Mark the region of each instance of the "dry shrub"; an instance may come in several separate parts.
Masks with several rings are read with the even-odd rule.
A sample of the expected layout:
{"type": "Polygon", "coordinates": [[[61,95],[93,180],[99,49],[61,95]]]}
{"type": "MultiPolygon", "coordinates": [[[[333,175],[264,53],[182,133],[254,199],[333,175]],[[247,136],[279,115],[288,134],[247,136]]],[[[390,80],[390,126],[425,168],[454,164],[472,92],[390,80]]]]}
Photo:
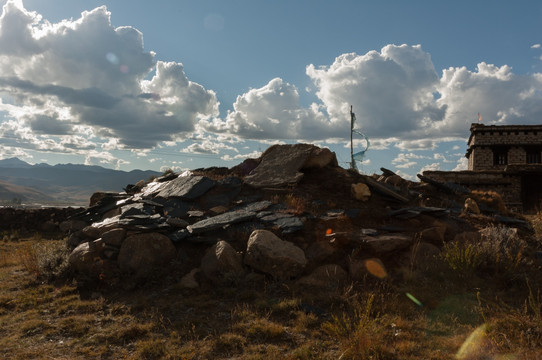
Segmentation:
{"type": "Polygon", "coordinates": [[[479,248],[475,244],[469,243],[452,242],[444,245],[441,255],[450,268],[461,277],[470,277],[480,266],[482,262],[482,254],[479,248]]]}
{"type": "Polygon", "coordinates": [[[294,214],[299,215],[303,214],[305,212],[306,206],[306,200],[300,197],[296,196],[292,194],[287,194],[286,197],[285,201],[288,207],[288,208],[292,210],[294,214]]]}
{"type": "Polygon", "coordinates": [[[30,242],[25,242],[15,253],[15,257],[18,258],[19,262],[25,269],[29,273],[35,276],[39,276],[38,256],[38,252],[34,244],[30,242]]]}
{"type": "Polygon", "coordinates": [[[496,191],[492,191],[473,190],[471,194],[474,199],[479,204],[483,204],[490,208],[497,210],[500,214],[505,214],[508,212],[501,196],[496,191]]]}
{"type": "Polygon", "coordinates": [[[270,197],[270,201],[275,204],[283,204],[287,206],[287,211],[293,213],[297,215],[301,215],[306,211],[307,207],[307,200],[294,194],[290,193],[285,195],[278,195],[276,194],[270,197]]]}
{"type": "Polygon", "coordinates": [[[541,238],[542,240],[542,211],[538,211],[535,215],[529,216],[528,217],[533,228],[535,232],[537,240],[542,243],[541,238]]]}
{"type": "Polygon", "coordinates": [[[22,264],[26,271],[35,276],[36,278],[50,280],[66,277],[69,273],[68,257],[70,253],[65,241],[41,241],[35,242],[31,241],[27,241],[22,247],[18,249],[15,256],[19,259],[20,264],[22,264]]]}
{"type": "Polygon", "coordinates": [[[505,226],[500,225],[498,226],[489,226],[481,230],[481,240],[476,242],[455,242],[446,244],[443,248],[441,255],[451,269],[462,276],[468,276],[474,273],[489,273],[493,275],[497,274],[506,276],[510,278],[514,278],[519,267],[524,261],[524,252],[527,246],[526,242],[519,237],[516,230],[505,226]]]}
{"type": "Polygon", "coordinates": [[[516,230],[505,226],[500,225],[498,226],[490,226],[482,230],[482,238],[480,244],[481,249],[484,256],[484,265],[489,268],[493,268],[498,271],[512,272],[516,271],[524,259],[524,252],[527,247],[526,242],[519,237],[516,230]]]}

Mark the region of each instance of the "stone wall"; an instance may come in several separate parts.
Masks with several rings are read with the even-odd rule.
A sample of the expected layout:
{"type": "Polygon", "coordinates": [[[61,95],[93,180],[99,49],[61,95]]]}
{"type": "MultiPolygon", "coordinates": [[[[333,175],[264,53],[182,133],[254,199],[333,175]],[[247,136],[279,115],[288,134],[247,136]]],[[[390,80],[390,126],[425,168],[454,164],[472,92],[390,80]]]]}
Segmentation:
{"type": "Polygon", "coordinates": [[[517,147],[511,147],[508,152],[508,163],[512,165],[517,164],[525,164],[526,162],[526,152],[524,148],[515,146],[517,147]]]}
{"type": "Polygon", "coordinates": [[[435,180],[443,182],[452,182],[466,187],[471,190],[488,191],[494,191],[499,194],[509,209],[522,210],[522,198],[521,177],[518,175],[512,175],[499,171],[460,171],[456,172],[436,171],[425,171],[423,175],[435,180]]]}
{"type": "Polygon", "coordinates": [[[0,208],[0,231],[17,231],[22,233],[35,232],[51,232],[58,231],[58,225],[62,222],[68,219],[75,214],[81,212],[82,208],[51,208],[29,209],[5,207],[7,208],[0,208]]]}
{"type": "Polygon", "coordinates": [[[493,153],[491,149],[487,148],[473,148],[471,155],[468,159],[469,161],[469,170],[490,170],[493,166],[493,153]]]}

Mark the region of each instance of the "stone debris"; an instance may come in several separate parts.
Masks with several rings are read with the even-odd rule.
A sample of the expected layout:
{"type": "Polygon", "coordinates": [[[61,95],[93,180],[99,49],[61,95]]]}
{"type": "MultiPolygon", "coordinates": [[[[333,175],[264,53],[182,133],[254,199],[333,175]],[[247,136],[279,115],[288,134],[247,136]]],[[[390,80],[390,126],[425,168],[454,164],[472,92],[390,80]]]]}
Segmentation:
{"type": "MultiPolygon", "coordinates": [[[[260,279],[264,275],[279,281],[295,280],[298,286],[321,287],[336,287],[348,281],[361,279],[368,274],[386,277],[386,266],[394,266],[403,261],[422,262],[426,258],[436,256],[444,243],[478,232],[470,220],[518,227],[522,231],[529,231],[528,223],[507,213],[500,213],[494,209],[465,212],[458,204],[465,203],[468,195],[454,190],[454,197],[442,198],[443,188],[433,184],[408,182],[385,168],[381,176],[368,176],[340,168],[333,152],[307,144],[271,146],[258,160],[248,161],[233,169],[217,168],[203,169],[180,175],[170,173],[149,183],[139,183],[123,193],[99,193],[92,196],[91,206],[78,212],[60,226],[69,236],[68,245],[73,248],[68,262],[80,279],[125,279],[127,284],[157,275],[171,266],[181,266],[184,270],[180,286],[187,289],[198,288],[205,279],[214,284],[260,279]],[[391,258],[396,258],[395,263],[386,263],[391,258]]],[[[52,221],[50,226],[61,223],[52,221]]]]}

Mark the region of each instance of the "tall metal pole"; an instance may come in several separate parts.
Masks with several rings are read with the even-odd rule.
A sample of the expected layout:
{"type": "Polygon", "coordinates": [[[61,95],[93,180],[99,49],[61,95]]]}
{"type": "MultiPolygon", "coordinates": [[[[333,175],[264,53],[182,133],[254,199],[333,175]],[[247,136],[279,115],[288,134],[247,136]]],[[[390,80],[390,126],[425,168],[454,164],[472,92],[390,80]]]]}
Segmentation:
{"type": "Polygon", "coordinates": [[[351,129],[350,133],[351,147],[351,169],[353,169],[357,170],[357,168],[354,157],[353,146],[353,132],[355,119],[355,115],[353,112],[353,106],[351,105],[350,113],[351,117],[351,129]]]}

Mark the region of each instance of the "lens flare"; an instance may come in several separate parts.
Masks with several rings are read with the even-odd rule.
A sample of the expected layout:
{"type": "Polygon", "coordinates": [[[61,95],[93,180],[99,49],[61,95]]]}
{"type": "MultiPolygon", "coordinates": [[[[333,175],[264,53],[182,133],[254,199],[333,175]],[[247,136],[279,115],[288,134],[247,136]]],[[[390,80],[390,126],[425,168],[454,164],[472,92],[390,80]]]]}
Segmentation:
{"type": "Polygon", "coordinates": [[[483,324],[475,329],[469,336],[461,346],[457,354],[456,355],[456,359],[465,359],[470,358],[478,354],[479,355],[483,353],[484,349],[487,346],[486,339],[487,324],[483,324]]]}
{"type": "Polygon", "coordinates": [[[106,54],[106,59],[112,64],[117,65],[119,64],[119,60],[117,56],[113,53],[110,52],[106,54]]]}
{"type": "Polygon", "coordinates": [[[374,258],[376,259],[368,259],[364,261],[364,263],[365,267],[370,274],[377,277],[381,279],[387,277],[387,272],[385,268],[383,263],[378,259],[374,258]]]}
{"type": "Polygon", "coordinates": [[[407,292],[406,295],[407,297],[417,305],[421,307],[424,305],[416,298],[411,294],[407,292]]]}

